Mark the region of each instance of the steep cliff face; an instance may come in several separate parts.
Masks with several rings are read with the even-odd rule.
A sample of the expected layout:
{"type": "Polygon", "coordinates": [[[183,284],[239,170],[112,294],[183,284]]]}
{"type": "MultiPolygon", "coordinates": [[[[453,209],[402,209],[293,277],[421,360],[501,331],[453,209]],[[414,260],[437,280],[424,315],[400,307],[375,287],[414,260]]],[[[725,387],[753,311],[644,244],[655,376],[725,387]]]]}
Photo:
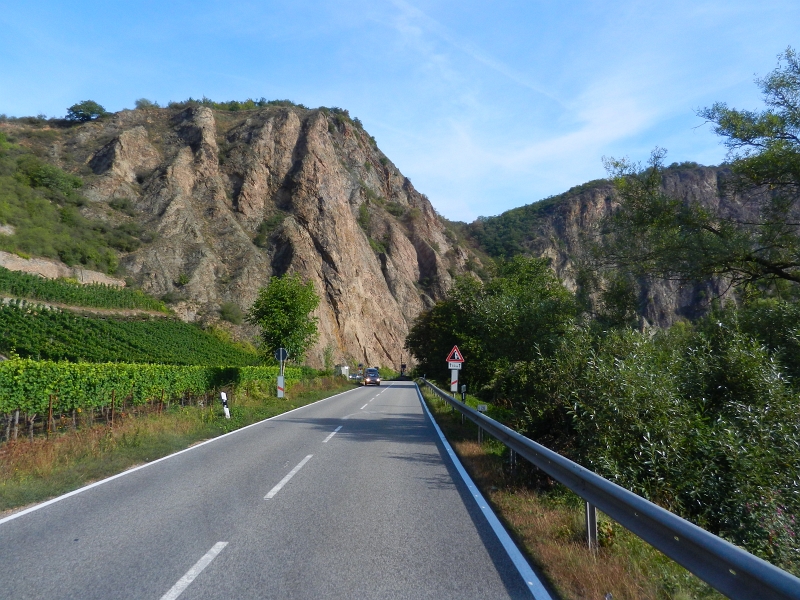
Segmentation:
{"type": "Polygon", "coordinates": [[[418,313],[446,292],[454,274],[465,272],[469,251],[459,246],[429,203],[378,149],[374,141],[345,111],[278,106],[234,113],[196,106],[124,111],[106,119],[56,131],[45,154],[65,169],[80,173],[86,182],[83,194],[92,202],[82,209],[86,215],[116,223],[129,219],[155,233],[153,241],[121,257],[122,274],[134,279],[148,293],[173,299],[178,312],[187,320],[215,320],[223,302],[234,302],[246,311],[271,275],[295,272],[312,281],[322,301],[318,310],[320,339],[308,358],[318,366],[325,359],[397,366],[409,326],[418,313]],[[128,206],[127,215],[111,207],[128,206]]]}
{"type": "MultiPolygon", "coordinates": [[[[499,234],[502,242],[486,249],[495,254],[507,254],[522,253],[549,258],[554,269],[569,289],[577,290],[578,266],[587,255],[588,244],[597,236],[600,222],[615,206],[613,185],[607,181],[597,181],[576,188],[554,198],[515,209],[504,214],[470,226],[476,239],[485,243],[499,234]],[[513,238],[517,242],[508,244],[513,238]]],[[[693,284],[641,278],[639,282],[639,312],[644,320],[643,325],[668,326],[680,318],[695,318],[708,310],[710,300],[725,294],[727,288],[719,280],[693,284]]],[[[693,168],[666,169],[663,179],[663,190],[669,195],[689,201],[697,201],[706,206],[721,207],[723,212],[742,212],[742,203],[721,193],[722,184],[729,171],[723,168],[697,166],[693,168]]]]}

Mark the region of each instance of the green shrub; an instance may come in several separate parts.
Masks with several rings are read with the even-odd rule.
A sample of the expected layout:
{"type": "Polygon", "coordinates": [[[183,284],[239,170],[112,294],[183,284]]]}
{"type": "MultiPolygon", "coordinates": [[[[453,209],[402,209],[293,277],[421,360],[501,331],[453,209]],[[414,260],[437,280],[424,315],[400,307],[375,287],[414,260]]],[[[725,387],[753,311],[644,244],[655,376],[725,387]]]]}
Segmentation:
{"type": "Polygon", "coordinates": [[[396,217],[402,217],[406,212],[406,208],[401,204],[397,202],[387,202],[386,206],[386,210],[391,214],[396,217]]]}
{"type": "Polygon", "coordinates": [[[231,323],[238,325],[242,323],[245,315],[244,311],[239,306],[239,305],[233,302],[225,302],[221,304],[219,311],[222,319],[231,323]]]}
{"type": "Polygon", "coordinates": [[[109,113],[104,108],[96,102],[91,100],[86,100],[79,103],[75,104],[68,108],[66,118],[73,121],[84,122],[94,120],[109,113]]]}

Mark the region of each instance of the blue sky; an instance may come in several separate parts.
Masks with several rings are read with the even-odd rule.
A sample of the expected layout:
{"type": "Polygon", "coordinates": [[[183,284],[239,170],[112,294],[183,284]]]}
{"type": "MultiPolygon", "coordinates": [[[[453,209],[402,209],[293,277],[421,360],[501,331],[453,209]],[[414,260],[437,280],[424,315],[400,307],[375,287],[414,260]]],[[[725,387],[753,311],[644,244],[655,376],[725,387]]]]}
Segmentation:
{"type": "Polygon", "coordinates": [[[137,97],[162,102],[205,96],[217,100],[256,98],[287,99],[310,106],[339,106],[359,117],[385,153],[446,218],[468,221],[539,200],[605,174],[600,159],[606,155],[644,161],[656,145],[668,149],[668,162],[689,160],[715,165],[726,157],[720,141],[694,113],[718,100],[739,108],[761,108],[761,94],[753,79],[775,68],[778,54],[788,46],[800,48],[800,4],[797,0],[640,2],[636,1],[492,1],[361,0],[269,2],[172,1],[64,2],[29,0],[6,4],[0,12],[0,113],[16,116],[36,115],[62,116],[73,103],[90,98],[112,111],[133,107],[137,97]]]}

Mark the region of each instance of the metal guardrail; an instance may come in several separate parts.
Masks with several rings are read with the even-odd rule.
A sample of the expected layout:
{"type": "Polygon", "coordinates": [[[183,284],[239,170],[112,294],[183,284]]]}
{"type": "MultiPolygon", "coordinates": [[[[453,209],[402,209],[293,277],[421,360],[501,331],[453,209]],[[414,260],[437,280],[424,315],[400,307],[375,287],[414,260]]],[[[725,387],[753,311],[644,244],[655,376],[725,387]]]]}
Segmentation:
{"type": "MultiPolygon", "coordinates": [[[[720,592],[735,600],[800,600],[800,579],[656,505],[512,430],[455,399],[421,377],[422,382],[438,396],[516,453],[526,459],[585,500],[591,506],[597,508],[720,592]]],[[[587,512],[587,527],[591,525],[592,510],[587,512]]]]}

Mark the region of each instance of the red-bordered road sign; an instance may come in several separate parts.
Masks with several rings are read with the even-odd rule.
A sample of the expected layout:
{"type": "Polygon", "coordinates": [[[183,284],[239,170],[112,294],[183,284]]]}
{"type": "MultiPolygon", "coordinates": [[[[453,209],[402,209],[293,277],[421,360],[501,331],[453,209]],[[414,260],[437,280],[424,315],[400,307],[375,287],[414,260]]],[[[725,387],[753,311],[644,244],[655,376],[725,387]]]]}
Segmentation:
{"type": "Polygon", "coordinates": [[[463,363],[464,361],[463,356],[457,346],[454,346],[446,360],[448,362],[463,363]]]}

